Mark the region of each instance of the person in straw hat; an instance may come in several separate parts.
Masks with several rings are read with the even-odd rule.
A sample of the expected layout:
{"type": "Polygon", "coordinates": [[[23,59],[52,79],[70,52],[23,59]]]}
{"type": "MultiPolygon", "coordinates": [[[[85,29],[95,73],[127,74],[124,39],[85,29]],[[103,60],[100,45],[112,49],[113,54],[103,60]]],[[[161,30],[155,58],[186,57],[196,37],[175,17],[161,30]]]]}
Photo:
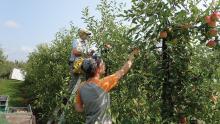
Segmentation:
{"type": "Polygon", "coordinates": [[[75,86],[81,74],[81,70],[80,66],[84,58],[88,57],[93,55],[95,51],[90,48],[91,47],[90,44],[92,44],[88,42],[89,39],[92,34],[90,31],[84,28],[80,28],[78,31],[79,38],[78,39],[74,39],[72,43],[72,48],[69,61],[70,72],[71,76],[71,80],[69,86],[69,90],[71,91],[75,86]]]}

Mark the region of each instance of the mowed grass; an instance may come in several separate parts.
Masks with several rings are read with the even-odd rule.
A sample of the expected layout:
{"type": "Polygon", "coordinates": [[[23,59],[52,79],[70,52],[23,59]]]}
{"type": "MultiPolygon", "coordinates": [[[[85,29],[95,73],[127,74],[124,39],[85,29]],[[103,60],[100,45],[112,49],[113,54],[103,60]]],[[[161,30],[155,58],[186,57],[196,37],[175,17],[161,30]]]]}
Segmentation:
{"type": "Polygon", "coordinates": [[[24,95],[25,97],[24,90],[24,83],[22,81],[10,80],[4,80],[0,79],[0,95],[8,95],[9,97],[9,106],[18,107],[23,107],[28,105],[25,105],[25,100],[24,95]]]}
{"type": "Polygon", "coordinates": [[[0,124],[9,124],[7,120],[6,120],[4,115],[2,114],[0,114],[0,124]]]}

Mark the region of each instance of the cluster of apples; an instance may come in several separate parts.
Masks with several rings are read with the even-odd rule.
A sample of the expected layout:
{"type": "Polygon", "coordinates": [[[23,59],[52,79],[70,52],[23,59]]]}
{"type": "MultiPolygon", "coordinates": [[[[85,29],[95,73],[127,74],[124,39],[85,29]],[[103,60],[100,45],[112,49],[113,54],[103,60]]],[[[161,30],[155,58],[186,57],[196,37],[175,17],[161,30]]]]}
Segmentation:
{"type": "MultiPolygon", "coordinates": [[[[217,36],[218,32],[217,28],[216,30],[217,22],[220,18],[220,12],[218,11],[213,12],[211,15],[205,17],[205,21],[210,28],[210,31],[209,29],[208,34],[212,37],[213,37],[217,36]]],[[[209,40],[206,45],[209,47],[211,47],[211,48],[216,46],[217,45],[217,41],[215,40],[209,40]]],[[[163,39],[167,38],[168,34],[166,30],[165,31],[161,31],[159,35],[159,37],[163,39]]],[[[187,25],[182,25],[181,28],[184,29],[190,28],[192,26],[189,24],[187,25]]],[[[168,31],[169,33],[169,30],[168,31]]]]}
{"type": "MultiPolygon", "coordinates": [[[[208,33],[211,37],[215,37],[218,33],[218,32],[217,28],[216,30],[217,22],[220,18],[220,12],[214,12],[210,15],[205,17],[205,21],[210,28],[211,28],[208,32],[208,33]]],[[[217,45],[217,41],[213,40],[209,40],[207,44],[205,44],[209,47],[211,47],[211,48],[216,46],[217,45]]]]}

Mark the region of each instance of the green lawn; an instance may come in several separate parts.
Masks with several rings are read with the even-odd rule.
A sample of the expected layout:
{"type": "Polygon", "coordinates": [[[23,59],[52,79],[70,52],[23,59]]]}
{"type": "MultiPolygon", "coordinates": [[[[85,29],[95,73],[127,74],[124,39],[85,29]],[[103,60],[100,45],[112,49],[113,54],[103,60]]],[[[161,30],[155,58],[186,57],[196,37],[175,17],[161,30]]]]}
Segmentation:
{"type": "Polygon", "coordinates": [[[8,95],[9,97],[9,106],[13,106],[17,107],[24,106],[28,106],[26,105],[25,104],[25,100],[24,96],[25,96],[24,92],[24,88],[23,87],[24,83],[20,81],[12,80],[4,80],[0,79],[0,95],[8,95]]]}
{"type": "Polygon", "coordinates": [[[9,124],[5,118],[3,114],[2,116],[0,113],[0,124],[9,124]]]}

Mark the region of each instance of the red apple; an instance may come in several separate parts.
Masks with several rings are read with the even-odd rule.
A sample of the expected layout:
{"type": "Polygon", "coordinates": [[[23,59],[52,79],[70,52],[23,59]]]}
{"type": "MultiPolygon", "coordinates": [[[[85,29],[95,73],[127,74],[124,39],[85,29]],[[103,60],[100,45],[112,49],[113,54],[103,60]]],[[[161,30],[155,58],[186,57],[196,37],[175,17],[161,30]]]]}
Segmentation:
{"type": "Polygon", "coordinates": [[[209,32],[210,36],[216,36],[218,32],[216,29],[211,29],[209,32]]]}
{"type": "Polygon", "coordinates": [[[208,23],[211,21],[211,16],[206,16],[205,18],[205,22],[208,23]]]}
{"type": "Polygon", "coordinates": [[[205,22],[211,27],[216,27],[216,21],[211,19],[211,16],[206,16],[205,18],[205,22]]]}
{"type": "Polygon", "coordinates": [[[211,15],[211,19],[212,21],[216,21],[216,20],[220,19],[220,12],[213,12],[211,15]]]}
{"type": "Polygon", "coordinates": [[[212,19],[209,23],[208,21],[208,25],[211,27],[216,27],[216,21],[212,21],[212,19]]]}
{"type": "Polygon", "coordinates": [[[214,40],[209,40],[211,41],[207,41],[209,42],[205,45],[211,48],[216,46],[217,44],[218,43],[214,40]]]}
{"type": "Polygon", "coordinates": [[[167,36],[167,32],[166,31],[162,31],[161,33],[160,31],[160,38],[166,38],[167,36]]]}

